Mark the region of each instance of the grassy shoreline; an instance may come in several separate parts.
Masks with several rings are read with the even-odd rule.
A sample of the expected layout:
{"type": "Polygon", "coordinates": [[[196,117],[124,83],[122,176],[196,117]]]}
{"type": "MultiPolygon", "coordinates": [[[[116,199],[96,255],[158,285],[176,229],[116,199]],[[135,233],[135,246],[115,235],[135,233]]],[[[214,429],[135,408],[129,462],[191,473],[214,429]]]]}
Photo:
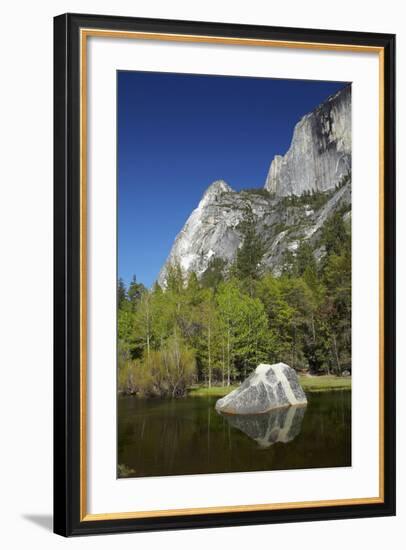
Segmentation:
{"type": "MultiPolygon", "coordinates": [[[[351,377],[339,377],[331,375],[317,376],[303,375],[299,375],[299,379],[302,387],[306,392],[316,392],[340,390],[351,390],[351,377]]],[[[202,386],[191,387],[188,392],[188,396],[205,396],[222,397],[238,387],[238,385],[232,385],[230,386],[214,386],[210,388],[202,386]]]]}

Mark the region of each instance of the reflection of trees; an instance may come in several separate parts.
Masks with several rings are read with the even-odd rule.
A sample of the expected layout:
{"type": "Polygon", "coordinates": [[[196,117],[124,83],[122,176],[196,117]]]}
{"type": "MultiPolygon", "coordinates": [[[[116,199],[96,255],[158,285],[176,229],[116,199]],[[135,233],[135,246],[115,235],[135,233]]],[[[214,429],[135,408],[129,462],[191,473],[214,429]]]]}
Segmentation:
{"type": "Polygon", "coordinates": [[[276,410],[269,414],[255,415],[254,423],[244,414],[244,425],[239,423],[239,416],[222,416],[214,410],[216,399],[194,397],[178,400],[147,400],[130,397],[120,398],[118,402],[118,464],[123,464],[136,471],[136,476],[152,476],[273,470],[283,470],[295,468],[330,467],[347,466],[351,465],[351,392],[347,391],[308,394],[308,408],[295,407],[276,410]]]}

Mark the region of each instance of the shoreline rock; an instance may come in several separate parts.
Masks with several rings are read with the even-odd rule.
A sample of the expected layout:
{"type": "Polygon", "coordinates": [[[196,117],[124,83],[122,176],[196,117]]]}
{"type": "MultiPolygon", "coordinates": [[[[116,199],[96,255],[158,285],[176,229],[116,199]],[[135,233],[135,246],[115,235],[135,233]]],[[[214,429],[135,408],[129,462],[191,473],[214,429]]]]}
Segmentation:
{"type": "Polygon", "coordinates": [[[217,401],[215,407],[217,411],[223,414],[241,415],[242,414],[259,414],[266,413],[273,410],[291,406],[302,406],[307,405],[307,398],[301,386],[297,375],[294,369],[283,363],[272,364],[260,364],[255,370],[241,385],[241,386],[217,401]]]}

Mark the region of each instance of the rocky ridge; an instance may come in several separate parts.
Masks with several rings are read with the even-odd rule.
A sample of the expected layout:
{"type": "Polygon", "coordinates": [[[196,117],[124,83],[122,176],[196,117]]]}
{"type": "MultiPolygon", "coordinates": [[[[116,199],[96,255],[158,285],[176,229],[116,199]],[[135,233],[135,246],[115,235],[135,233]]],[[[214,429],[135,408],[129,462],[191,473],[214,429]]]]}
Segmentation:
{"type": "Polygon", "coordinates": [[[263,267],[277,275],[281,275],[288,252],[294,255],[302,242],[307,241],[312,245],[317,261],[324,256],[323,247],[319,245],[319,238],[325,222],[339,209],[347,223],[351,219],[351,87],[346,87],[302,119],[296,126],[289,150],[284,157],[274,157],[264,189],[248,189],[244,191],[236,191],[223,180],[217,180],[208,187],[197,207],[191,214],[175,240],[169,255],[158,277],[159,284],[165,286],[168,266],[178,262],[187,276],[191,271],[201,278],[215,257],[223,260],[226,266],[232,263],[242,242],[242,236],[239,227],[248,207],[256,217],[257,231],[263,238],[266,250],[263,260],[263,267]]]}
{"type": "Polygon", "coordinates": [[[304,116],[295,127],[291,144],[287,153],[283,156],[276,155],[271,164],[265,184],[266,189],[278,196],[301,195],[307,191],[325,191],[333,189],[347,176],[351,173],[351,87],[347,86],[342,90],[329,98],[312,112],[304,116]]]}

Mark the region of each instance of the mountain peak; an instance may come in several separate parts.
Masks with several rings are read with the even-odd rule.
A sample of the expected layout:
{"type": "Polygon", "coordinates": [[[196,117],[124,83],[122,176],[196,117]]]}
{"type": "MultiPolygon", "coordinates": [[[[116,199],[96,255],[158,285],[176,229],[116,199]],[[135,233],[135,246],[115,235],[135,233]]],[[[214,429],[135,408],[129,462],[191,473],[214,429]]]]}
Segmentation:
{"type": "Polygon", "coordinates": [[[202,198],[202,202],[206,203],[214,199],[224,192],[235,192],[224,180],[220,179],[211,183],[204,193],[202,198]]]}
{"type": "Polygon", "coordinates": [[[300,195],[307,191],[329,191],[340,185],[351,172],[351,86],[349,85],[330,97],[311,112],[307,114],[296,124],[289,149],[284,156],[276,155],[271,164],[265,184],[266,189],[277,196],[300,195]]]}
{"type": "Polygon", "coordinates": [[[271,193],[259,193],[259,189],[250,192],[233,190],[223,179],[216,180],[206,189],[197,207],[192,212],[174,242],[168,257],[160,272],[158,282],[165,287],[168,267],[178,263],[186,275],[193,272],[201,279],[215,259],[222,260],[227,269],[234,262],[243,239],[240,228],[249,206],[256,216],[256,231],[263,239],[266,249],[262,262],[264,267],[276,275],[281,275],[287,253],[294,254],[303,241],[307,241],[314,249],[315,258],[320,259],[324,253],[318,242],[324,224],[335,211],[350,212],[351,198],[351,90],[350,85],[328,99],[300,120],[295,128],[290,148],[284,156],[275,156],[264,188],[271,193]],[[283,198],[293,194],[301,199],[286,206],[283,198]],[[320,192],[318,203],[311,199],[310,192],[320,192]]]}

